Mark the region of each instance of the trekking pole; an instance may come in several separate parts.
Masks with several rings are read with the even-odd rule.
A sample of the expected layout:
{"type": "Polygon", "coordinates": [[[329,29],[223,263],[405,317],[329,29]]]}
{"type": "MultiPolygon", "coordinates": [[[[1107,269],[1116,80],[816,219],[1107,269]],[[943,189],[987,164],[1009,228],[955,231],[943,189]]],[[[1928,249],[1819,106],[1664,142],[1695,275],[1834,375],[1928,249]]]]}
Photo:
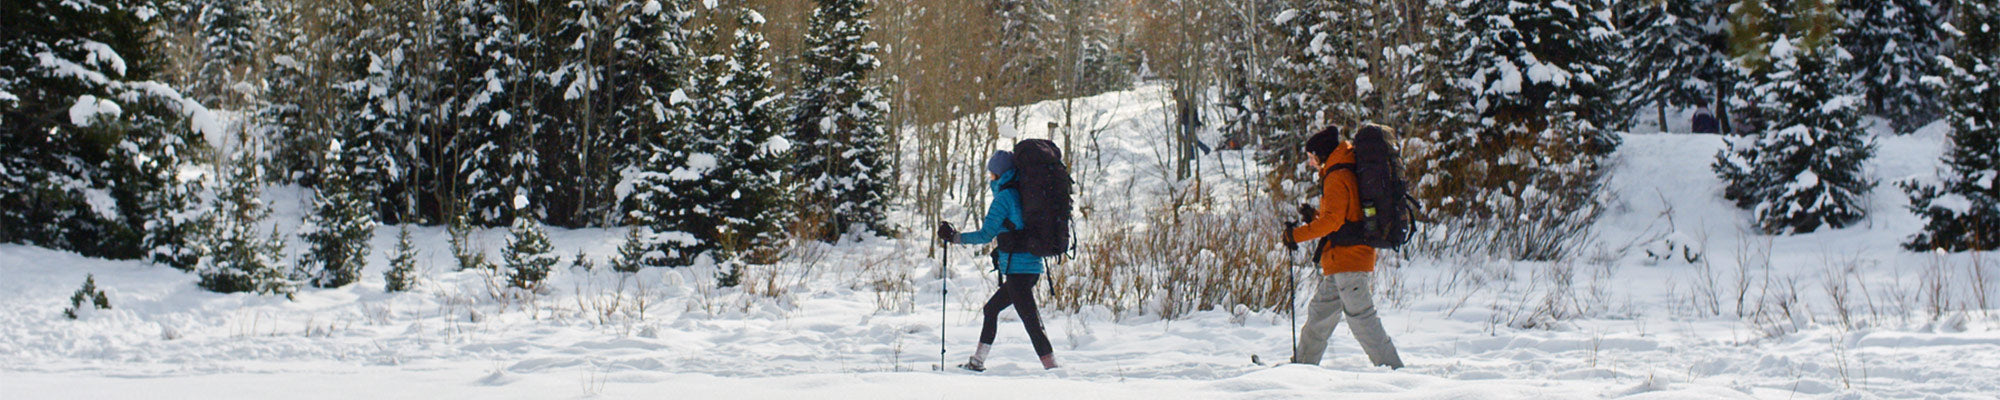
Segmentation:
{"type": "Polygon", "coordinates": [[[1298,350],[1297,333],[1296,302],[1296,291],[1297,287],[1295,265],[1291,264],[1296,258],[1296,251],[1287,251],[1287,257],[1285,271],[1287,273],[1291,288],[1288,291],[1288,309],[1290,316],[1291,349],[1294,354],[1289,361],[1295,362],[1298,350]]]}
{"type": "Polygon", "coordinates": [[[948,264],[949,256],[949,242],[945,242],[940,238],[943,248],[940,265],[940,270],[942,277],[941,281],[940,310],[940,361],[938,369],[942,371],[946,365],[946,337],[945,333],[948,326],[948,300],[949,274],[948,264]]]}

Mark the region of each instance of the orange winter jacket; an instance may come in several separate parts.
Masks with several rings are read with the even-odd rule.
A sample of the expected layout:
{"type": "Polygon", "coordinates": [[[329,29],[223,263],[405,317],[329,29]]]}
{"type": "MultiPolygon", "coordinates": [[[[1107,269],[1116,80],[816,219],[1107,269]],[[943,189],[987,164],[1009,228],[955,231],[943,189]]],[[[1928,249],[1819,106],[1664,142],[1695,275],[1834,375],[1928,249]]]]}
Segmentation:
{"type": "MultiPolygon", "coordinates": [[[[1317,216],[1309,223],[1294,229],[1291,237],[1297,242],[1303,243],[1332,234],[1349,221],[1359,221],[1362,213],[1357,196],[1356,178],[1352,169],[1332,170],[1334,165],[1355,163],[1351,142],[1343,142],[1321,164],[1319,174],[1324,180],[1317,216]]],[[[1328,275],[1344,272],[1373,272],[1376,262],[1376,249],[1366,245],[1334,246],[1326,251],[1318,261],[1324,274],[1328,275]]]]}

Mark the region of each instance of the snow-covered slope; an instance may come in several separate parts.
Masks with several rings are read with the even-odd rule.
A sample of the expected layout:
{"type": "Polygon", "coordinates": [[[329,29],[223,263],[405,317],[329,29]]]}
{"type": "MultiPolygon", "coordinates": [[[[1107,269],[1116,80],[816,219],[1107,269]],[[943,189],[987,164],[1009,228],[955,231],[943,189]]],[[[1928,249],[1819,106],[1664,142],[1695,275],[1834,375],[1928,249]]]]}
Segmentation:
{"type": "MultiPolygon", "coordinates": [[[[977,340],[978,306],[995,287],[982,258],[953,253],[949,283],[933,278],[940,261],[926,252],[927,238],[868,239],[803,247],[785,265],[751,271],[754,292],[713,289],[713,266],[647,271],[627,277],[605,270],[558,269],[547,293],[530,298],[496,299],[489,273],[453,271],[443,229],[413,226],[426,278],[413,293],[382,293],[383,250],[392,247],[396,227],[381,227],[362,283],[337,290],[302,289],[295,300],[202,292],[191,275],[140,262],[96,260],[39,248],[0,244],[0,364],[0,398],[858,398],[1329,398],[1466,399],[1995,398],[2000,386],[2000,319],[1983,310],[1930,316],[1921,284],[1935,271],[1945,271],[1952,297],[1968,303],[1972,268],[1991,256],[1911,254],[1895,246],[1918,225],[1891,184],[1877,188],[1869,222],[1850,229],[1784,237],[1747,234],[1749,216],[1721,199],[1708,165],[1723,140],[1707,135],[1639,134],[1625,136],[1610,186],[1615,192],[1588,255],[1569,262],[1528,263],[1499,260],[1392,260],[1377,284],[1385,322],[1411,367],[1396,371],[1369,367],[1344,329],[1336,332],[1324,366],[1254,367],[1249,356],[1283,359],[1291,340],[1283,313],[1208,311],[1173,320],[1089,312],[1046,316],[1063,370],[1041,371],[1009,311],[988,373],[935,372],[942,316],[948,365],[963,361],[977,340]],[[88,273],[107,291],[114,308],[67,321],[60,312],[88,273]],[[1850,288],[1845,303],[1833,302],[1828,275],[1850,288]],[[1677,252],[1679,259],[1647,257],[1647,249],[1677,252]]],[[[1167,175],[1163,87],[1148,86],[1079,101],[1103,132],[1099,151],[1106,165],[1085,183],[1114,194],[1101,201],[1152,202],[1167,175]]],[[[1926,173],[1935,166],[1943,134],[1934,129],[1913,136],[1884,138],[1872,169],[1885,181],[1926,173]]],[[[624,231],[555,229],[551,236],[564,261],[582,249],[603,264],[624,231]]],[[[1221,198],[1249,189],[1244,153],[1215,152],[1203,172],[1221,198]]],[[[276,188],[279,228],[296,226],[296,193],[276,188]]],[[[1041,127],[1058,105],[1048,102],[1025,109],[1022,126],[1041,127]]],[[[497,251],[506,231],[481,232],[486,248],[497,251]]]]}

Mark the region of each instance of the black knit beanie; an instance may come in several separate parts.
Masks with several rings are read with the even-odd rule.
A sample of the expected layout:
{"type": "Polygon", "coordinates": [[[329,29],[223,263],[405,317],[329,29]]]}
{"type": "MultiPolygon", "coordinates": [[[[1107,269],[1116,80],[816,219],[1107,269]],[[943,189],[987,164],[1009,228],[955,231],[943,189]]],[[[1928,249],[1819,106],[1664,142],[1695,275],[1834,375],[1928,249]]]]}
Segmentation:
{"type": "Polygon", "coordinates": [[[1329,126],[1309,137],[1306,143],[1306,150],[1323,161],[1327,159],[1331,154],[1340,144],[1339,131],[1338,126],[1329,126]]]}

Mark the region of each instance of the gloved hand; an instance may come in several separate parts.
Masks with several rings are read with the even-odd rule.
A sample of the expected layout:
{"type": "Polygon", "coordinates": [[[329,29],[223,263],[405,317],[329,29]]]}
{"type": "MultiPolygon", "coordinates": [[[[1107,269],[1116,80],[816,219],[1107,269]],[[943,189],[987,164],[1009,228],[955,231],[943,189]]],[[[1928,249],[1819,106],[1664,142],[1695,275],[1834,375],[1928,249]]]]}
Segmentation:
{"type": "Polygon", "coordinates": [[[1298,211],[1301,217],[1301,221],[1311,222],[1316,219],[1317,213],[1316,208],[1309,204],[1301,203],[1298,208],[1298,211]]]}
{"type": "Polygon", "coordinates": [[[940,222],[936,233],[939,240],[945,243],[955,243],[957,240],[959,232],[948,222],[940,222]]]}
{"type": "Polygon", "coordinates": [[[1289,222],[1284,226],[1281,238],[1282,244],[1290,251],[1296,251],[1299,246],[1293,239],[1293,231],[1299,224],[1295,222],[1289,222]]]}

